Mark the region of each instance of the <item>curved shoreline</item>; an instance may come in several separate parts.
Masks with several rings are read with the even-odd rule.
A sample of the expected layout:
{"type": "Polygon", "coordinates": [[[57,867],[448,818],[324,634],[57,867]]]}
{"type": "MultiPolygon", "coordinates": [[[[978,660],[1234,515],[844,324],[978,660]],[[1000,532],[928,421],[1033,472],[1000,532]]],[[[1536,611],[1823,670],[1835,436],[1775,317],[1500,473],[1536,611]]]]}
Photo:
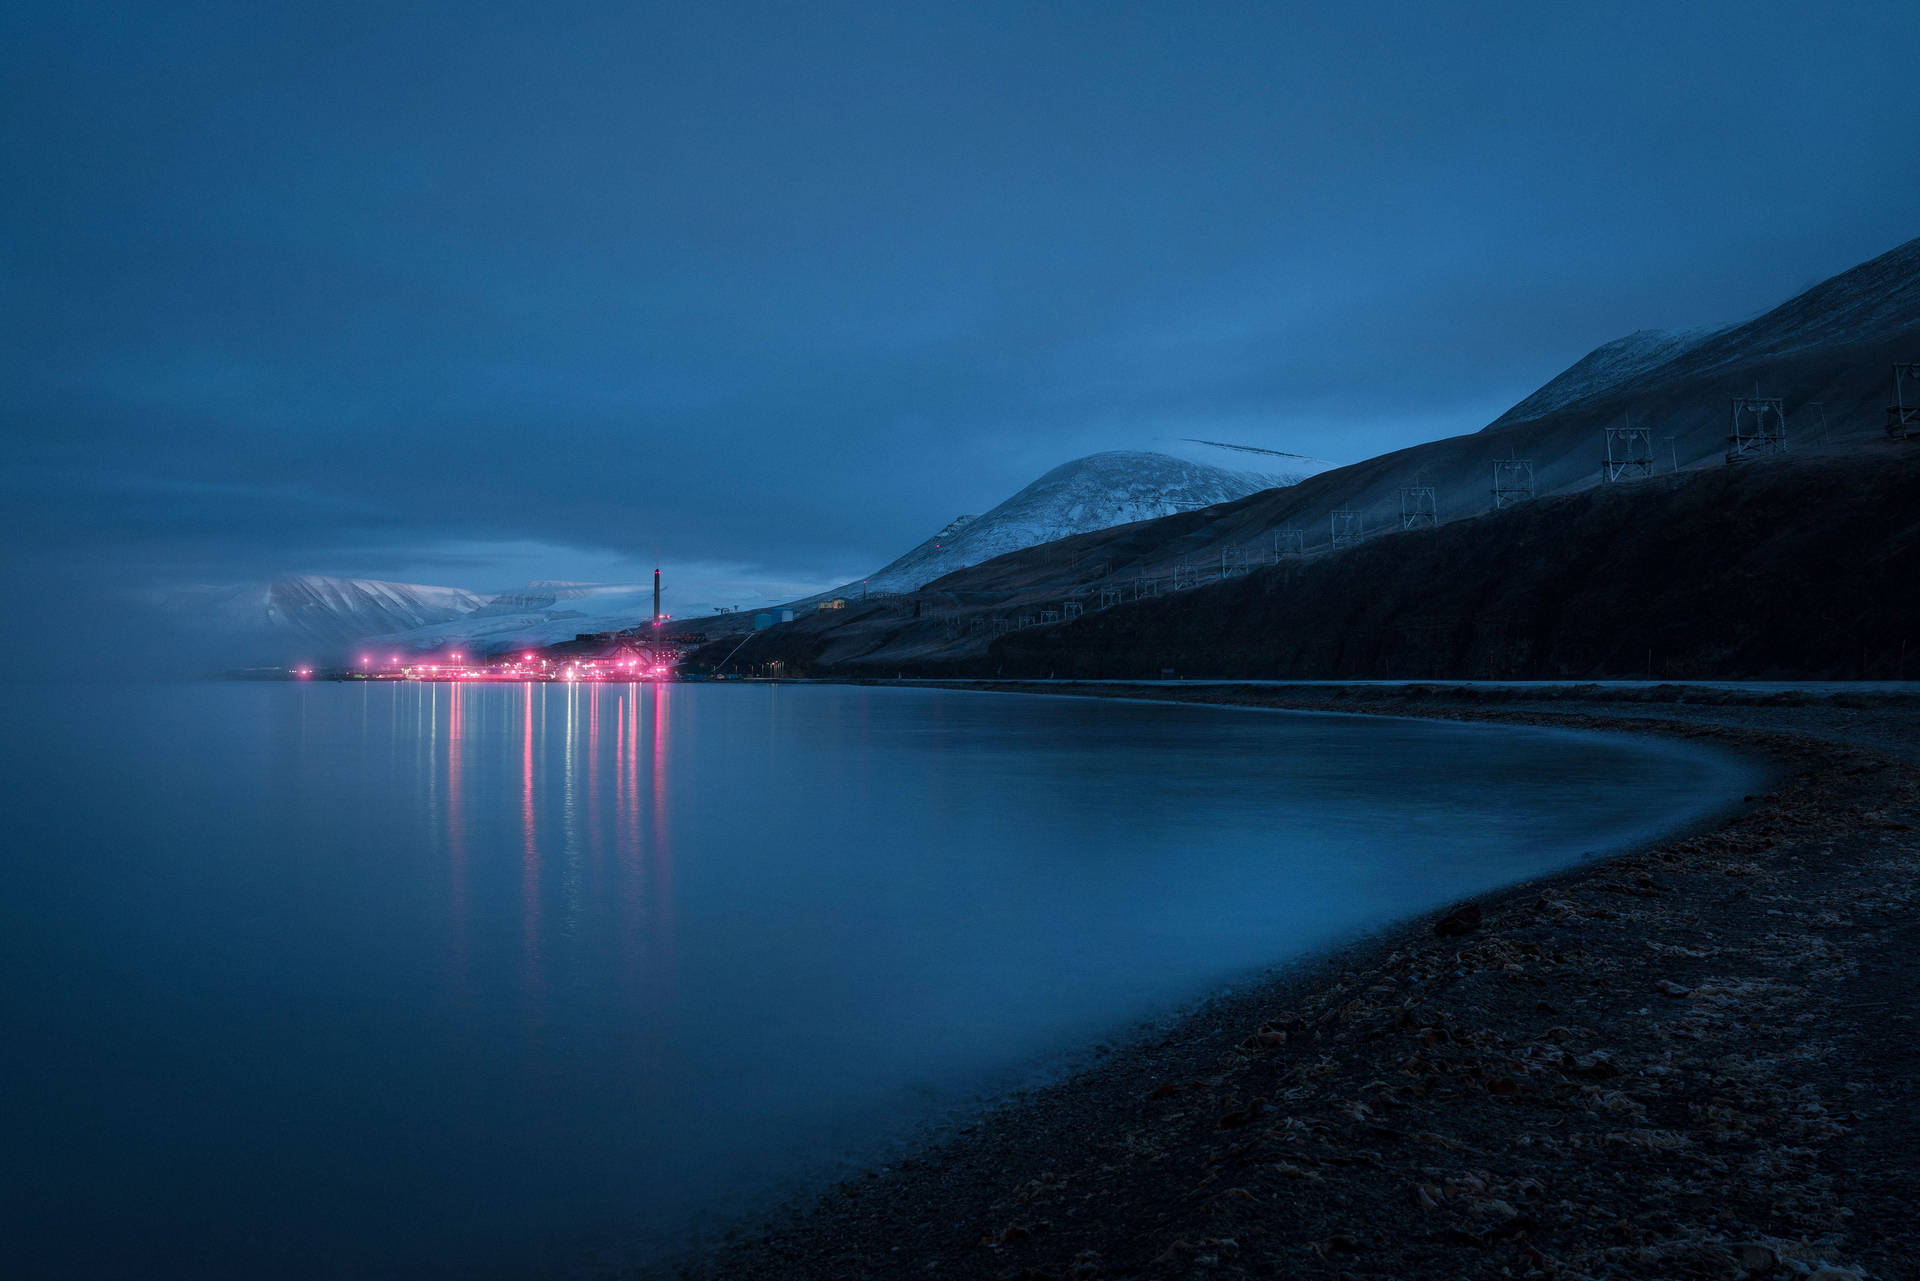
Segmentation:
{"type": "Polygon", "coordinates": [[[1913,931],[1920,770],[1808,734],[1789,709],[1775,709],[1770,728],[1718,726],[1673,706],[1656,720],[1485,701],[1370,691],[1367,707],[1328,707],[1329,692],[1237,687],[1045,690],[1002,690],[1492,720],[1708,740],[1768,759],[1781,771],[1752,807],[1711,825],[1482,896],[1483,923],[1457,938],[1435,938],[1430,919],[1372,934],[1204,1003],[1159,1038],[1126,1046],[1097,1066],[996,1108],[967,1130],[845,1184],[661,1275],[696,1277],[1100,1277],[1351,1272],[1356,1275],[1772,1275],[1774,1269],[1850,1262],[1891,1278],[1920,1248],[1902,1204],[1915,1195],[1914,1072],[1875,1057],[1875,1017],[1913,991],[1913,977],[1860,988],[1858,976],[1901,954],[1913,931]],[[1882,904],[1867,928],[1845,916],[1859,902],[1882,904]],[[1759,899],[1807,908],[1791,916],[1759,899]]]}

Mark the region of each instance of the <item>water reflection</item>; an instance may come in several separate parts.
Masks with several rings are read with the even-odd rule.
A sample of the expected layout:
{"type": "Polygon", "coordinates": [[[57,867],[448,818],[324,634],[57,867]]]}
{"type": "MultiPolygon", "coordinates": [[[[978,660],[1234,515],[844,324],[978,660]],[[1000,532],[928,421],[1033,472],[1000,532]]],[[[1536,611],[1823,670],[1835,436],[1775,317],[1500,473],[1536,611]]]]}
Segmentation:
{"type": "Polygon", "coordinates": [[[3,910],[32,1011],[35,1051],[9,1061],[9,1090],[39,1102],[9,1133],[49,1204],[87,1210],[36,1216],[9,1244],[8,1267],[42,1275],[414,1278],[522,1268],[629,1231],[665,1242],[744,1197],[872,1147],[1057,1053],[1114,1033],[1245,971],[1385,919],[1562,864],[1741,794],[1745,772],[1692,750],[1538,731],[883,690],[701,686],[309,685],[61,691],[41,707],[20,693],[5,818],[33,841],[3,910]]]}
{"type": "Polygon", "coordinates": [[[673,851],[668,782],[670,761],[668,756],[671,685],[652,686],[650,756],[652,838],[646,847],[651,857],[653,917],[640,926],[653,944],[652,986],[663,996],[674,986],[673,959],[673,851]]]}
{"type": "Polygon", "coordinates": [[[471,997],[467,985],[469,966],[467,949],[468,887],[467,817],[461,790],[461,783],[465,737],[462,724],[463,702],[461,688],[454,684],[448,691],[448,727],[446,739],[446,804],[444,825],[448,855],[451,919],[451,960],[458,993],[463,997],[471,997]]]}

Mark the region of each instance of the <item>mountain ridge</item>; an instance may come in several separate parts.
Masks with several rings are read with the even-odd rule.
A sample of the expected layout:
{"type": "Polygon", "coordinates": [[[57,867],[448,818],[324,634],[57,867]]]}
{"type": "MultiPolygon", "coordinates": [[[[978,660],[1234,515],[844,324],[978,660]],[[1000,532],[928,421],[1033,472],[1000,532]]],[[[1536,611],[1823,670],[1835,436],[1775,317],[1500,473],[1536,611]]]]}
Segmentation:
{"type": "MultiPolygon", "coordinates": [[[[1236,471],[1152,451],[1110,450],[1080,457],[1051,469],[980,516],[962,516],[864,579],[868,591],[913,591],[943,576],[1000,555],[1079,534],[1240,498],[1267,488],[1293,483],[1297,477],[1236,471]]],[[[863,584],[850,583],[837,591],[855,591],[863,584]]]]}
{"type": "MultiPolygon", "coordinates": [[[[789,669],[861,662],[901,670],[981,656],[1009,626],[1050,616],[1067,623],[1069,600],[1089,611],[1117,596],[1127,599],[1270,561],[1282,540],[1312,561],[1333,552],[1334,526],[1371,536],[1402,531],[1406,488],[1431,487],[1440,526],[1489,515],[1495,461],[1516,457],[1529,463],[1536,497],[1578,494],[1600,485],[1607,429],[1628,413],[1652,435],[1656,477],[1612,486],[1657,492],[1668,476],[1725,470],[1730,403],[1755,393],[1780,398],[1787,419],[1784,467],[1801,457],[1863,456],[1890,463],[1908,459],[1915,447],[1890,440],[1884,428],[1891,364],[1920,358],[1920,238],[1808,288],[1752,320],[1699,337],[1661,335],[1627,345],[1624,380],[1599,371],[1588,387],[1535,417],[1504,415],[1484,429],[1404,448],[1213,507],[1065,538],[1054,544],[1014,551],[947,575],[925,586],[942,619],[938,628],[868,610],[797,632],[789,669]]],[[[1773,470],[1766,461],[1747,461],[1725,472],[1736,493],[1738,475],[1773,470]]],[[[1811,509],[1780,514],[1779,519],[1818,522],[1837,518],[1811,509]]],[[[1428,534],[1414,529],[1395,543],[1411,549],[1428,534]]]]}

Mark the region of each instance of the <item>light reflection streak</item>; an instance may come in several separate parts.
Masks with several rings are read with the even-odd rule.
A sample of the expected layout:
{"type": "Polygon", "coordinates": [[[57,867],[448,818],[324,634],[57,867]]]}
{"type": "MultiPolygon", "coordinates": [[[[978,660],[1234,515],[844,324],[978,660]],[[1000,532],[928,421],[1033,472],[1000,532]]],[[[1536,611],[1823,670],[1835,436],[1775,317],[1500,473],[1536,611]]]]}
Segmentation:
{"type": "MultiPolygon", "coordinates": [[[[602,766],[600,738],[602,687],[594,684],[588,691],[588,738],[586,750],[585,787],[586,835],[585,848],[597,866],[602,852],[600,793],[602,766]]],[[[565,929],[569,934],[578,926],[579,886],[583,859],[581,847],[570,842],[563,868],[563,889],[565,896],[565,929]]]]}
{"type": "Polygon", "coordinates": [[[547,998],[571,950],[549,954],[549,946],[592,935],[595,913],[615,914],[616,959],[640,1024],[668,1017],[675,983],[670,795],[671,697],[664,683],[637,683],[605,689],[581,683],[550,688],[522,682],[518,697],[448,682],[396,685],[392,698],[418,723],[425,811],[446,862],[449,996],[462,1006],[487,999],[477,982],[504,961],[519,1034],[528,1052],[538,1058],[552,1021],[547,998]],[[493,956],[486,903],[499,890],[494,855],[506,855],[505,875],[519,895],[518,911],[507,917],[506,956],[493,956]],[[564,719],[549,739],[547,718],[556,709],[564,719]],[[438,715],[441,683],[447,686],[445,720],[438,715]],[[509,780],[517,764],[517,798],[509,780]]]}
{"type": "Polygon", "coordinates": [[[529,683],[522,686],[521,810],[523,846],[522,860],[523,866],[535,857],[536,819],[534,784],[533,686],[529,683]]]}
{"type": "Polygon", "coordinates": [[[668,760],[670,700],[667,683],[655,683],[653,689],[650,763],[652,791],[652,863],[654,943],[659,965],[658,982],[663,994],[676,986],[672,963],[674,956],[672,855],[669,838],[670,828],[668,809],[668,760]]]}
{"type": "Polygon", "coordinates": [[[451,912],[451,937],[457,988],[464,990],[467,973],[466,923],[468,916],[468,876],[465,816],[462,803],[463,701],[459,687],[451,687],[448,717],[445,824],[448,846],[451,912]]]}
{"type": "Polygon", "coordinates": [[[638,758],[639,754],[639,707],[645,691],[641,686],[621,717],[621,737],[625,747],[616,760],[618,795],[615,817],[612,874],[619,911],[616,933],[620,948],[621,972],[638,986],[644,971],[643,945],[645,941],[642,839],[637,820],[639,804],[638,758]]]}
{"type": "MultiPolygon", "coordinates": [[[[541,931],[541,861],[538,836],[538,813],[535,789],[532,692],[530,684],[526,689],[522,760],[523,838],[521,861],[522,950],[523,986],[528,1002],[526,1030],[532,1035],[544,1021],[544,985],[541,931]]],[[[570,745],[565,783],[569,805],[572,786],[570,745]]],[[[568,727],[571,731],[572,710],[569,704],[568,727]]]]}

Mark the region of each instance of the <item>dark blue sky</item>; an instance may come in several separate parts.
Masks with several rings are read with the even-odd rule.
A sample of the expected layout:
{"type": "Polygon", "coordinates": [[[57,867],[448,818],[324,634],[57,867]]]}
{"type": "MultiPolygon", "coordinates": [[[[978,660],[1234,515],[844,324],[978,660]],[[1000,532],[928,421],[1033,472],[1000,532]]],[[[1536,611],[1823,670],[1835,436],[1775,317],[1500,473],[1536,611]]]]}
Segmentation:
{"type": "Polygon", "coordinates": [[[1736,319],[1915,235],[1920,174],[1910,76],[1920,13],[1914,5],[885,5],[85,4],[7,6],[4,39],[3,392],[8,555],[18,579],[92,594],[152,580],[208,581],[307,569],[495,588],[532,577],[633,579],[659,555],[676,573],[681,605],[758,600],[852,576],[1077,454],[1205,435],[1345,460],[1478,426],[1596,344],[1634,329],[1736,319]]]}

